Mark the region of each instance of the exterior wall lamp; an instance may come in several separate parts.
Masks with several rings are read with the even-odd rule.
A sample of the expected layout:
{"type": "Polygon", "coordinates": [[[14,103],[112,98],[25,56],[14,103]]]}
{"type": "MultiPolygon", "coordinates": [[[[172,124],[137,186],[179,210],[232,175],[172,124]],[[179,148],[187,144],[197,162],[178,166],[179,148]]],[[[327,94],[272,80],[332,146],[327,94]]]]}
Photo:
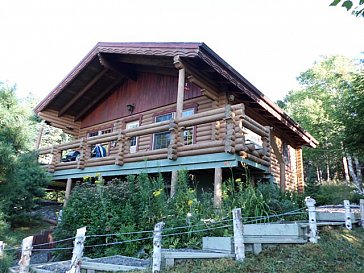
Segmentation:
{"type": "Polygon", "coordinates": [[[133,104],[127,104],[126,106],[129,113],[130,114],[132,114],[134,110],[135,106],[134,102],[133,104]]]}

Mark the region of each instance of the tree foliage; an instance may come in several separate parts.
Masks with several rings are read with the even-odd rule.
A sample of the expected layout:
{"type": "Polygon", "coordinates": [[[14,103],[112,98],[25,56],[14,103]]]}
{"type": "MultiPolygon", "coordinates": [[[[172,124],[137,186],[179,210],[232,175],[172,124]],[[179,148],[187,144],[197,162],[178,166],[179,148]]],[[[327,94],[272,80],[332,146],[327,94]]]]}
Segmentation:
{"type": "Polygon", "coordinates": [[[335,0],[329,5],[332,6],[337,6],[341,4],[341,7],[345,8],[347,11],[351,11],[352,14],[357,17],[364,17],[364,0],[358,0],[354,1],[350,0],[335,0]]]}
{"type": "Polygon", "coordinates": [[[319,172],[324,170],[326,173],[326,179],[330,180],[330,171],[340,176],[342,172],[341,165],[343,151],[343,144],[347,143],[348,134],[352,134],[347,129],[348,124],[346,120],[351,103],[348,98],[354,96],[352,92],[354,79],[356,78],[357,68],[353,61],[342,56],[325,57],[316,63],[309,69],[301,74],[298,78],[301,88],[290,92],[281,103],[283,107],[290,115],[316,138],[320,143],[316,149],[304,149],[304,154],[306,170],[306,175],[309,175],[309,166],[316,167],[311,171],[319,172]]]}
{"type": "Polygon", "coordinates": [[[346,129],[344,132],[344,141],[345,145],[349,150],[353,154],[355,154],[364,159],[364,93],[364,70],[359,73],[355,74],[351,85],[349,90],[344,95],[344,99],[342,119],[344,125],[346,129]]]}
{"type": "Polygon", "coordinates": [[[35,154],[30,152],[32,144],[34,143],[34,129],[35,121],[29,106],[20,103],[15,94],[15,87],[11,87],[0,82],[0,180],[0,193],[2,197],[0,204],[0,208],[7,217],[17,216],[21,212],[31,209],[33,205],[33,201],[35,197],[41,197],[44,193],[44,188],[49,181],[49,178],[45,171],[37,164],[37,158],[35,154]]]}

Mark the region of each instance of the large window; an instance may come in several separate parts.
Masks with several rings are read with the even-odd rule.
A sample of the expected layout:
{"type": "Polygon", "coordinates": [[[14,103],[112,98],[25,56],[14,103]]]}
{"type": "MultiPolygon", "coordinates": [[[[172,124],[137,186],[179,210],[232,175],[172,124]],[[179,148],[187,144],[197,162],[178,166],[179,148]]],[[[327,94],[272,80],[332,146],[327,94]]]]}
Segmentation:
{"type": "MultiPolygon", "coordinates": [[[[158,133],[154,134],[153,149],[159,149],[168,148],[168,146],[170,142],[170,132],[160,132],[162,133],[158,133]]],[[[173,118],[174,114],[172,113],[167,113],[169,114],[160,115],[155,117],[155,121],[156,123],[170,120],[173,118]]]]}
{"type": "MultiPolygon", "coordinates": [[[[155,133],[153,137],[153,149],[159,149],[168,148],[170,141],[171,136],[170,132],[162,132],[160,133],[155,133]]],[[[184,145],[188,145],[193,144],[194,134],[194,128],[192,127],[187,127],[183,132],[184,145]]],[[[175,112],[161,115],[155,117],[155,121],[156,123],[170,120],[175,117],[175,112]]],[[[185,117],[190,116],[194,114],[194,110],[193,108],[191,109],[187,109],[182,112],[182,117],[185,117]]]]}

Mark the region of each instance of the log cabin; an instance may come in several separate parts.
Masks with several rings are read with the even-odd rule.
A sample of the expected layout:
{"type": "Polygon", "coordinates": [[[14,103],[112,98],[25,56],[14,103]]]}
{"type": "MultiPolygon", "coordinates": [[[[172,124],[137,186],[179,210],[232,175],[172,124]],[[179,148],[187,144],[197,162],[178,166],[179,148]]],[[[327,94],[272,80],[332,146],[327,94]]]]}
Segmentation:
{"type": "Polygon", "coordinates": [[[319,143],[269,99],[213,51],[205,43],[98,43],[64,79],[34,108],[37,115],[47,123],[73,136],[73,141],[39,149],[39,159],[52,175],[54,184],[66,190],[67,199],[73,183],[98,173],[105,177],[118,177],[143,172],[165,174],[170,194],[174,195],[178,169],[188,170],[199,182],[199,186],[214,191],[214,200],[216,207],[221,203],[221,182],[233,173],[238,176],[248,171],[252,182],[265,181],[278,184],[282,190],[303,192],[304,188],[302,146],[314,147],[319,143]],[[66,152],[77,151],[76,158],[64,160],[66,152]],[[102,156],[94,154],[95,146],[103,146],[102,156]]]}

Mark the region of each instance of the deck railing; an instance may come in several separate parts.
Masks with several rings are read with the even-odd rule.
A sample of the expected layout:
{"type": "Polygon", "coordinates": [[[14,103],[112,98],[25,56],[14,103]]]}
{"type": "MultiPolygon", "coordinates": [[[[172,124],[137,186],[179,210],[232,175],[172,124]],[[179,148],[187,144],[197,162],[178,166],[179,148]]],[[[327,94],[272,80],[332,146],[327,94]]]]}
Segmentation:
{"type": "Polygon", "coordinates": [[[152,124],[144,125],[136,128],[120,130],[98,136],[83,138],[70,142],[40,149],[39,156],[51,155],[51,162],[45,165],[50,172],[61,170],[78,168],[82,169],[86,167],[109,165],[115,164],[121,166],[125,163],[159,159],[166,159],[175,160],[180,157],[224,152],[234,154],[238,154],[244,158],[262,165],[268,167],[270,166],[270,128],[260,124],[245,114],[243,103],[235,105],[228,105],[224,107],[203,112],[190,116],[152,124]],[[168,148],[157,149],[153,150],[152,148],[133,152],[130,151],[130,139],[133,137],[141,137],[150,135],[150,138],[144,138],[144,143],[152,142],[152,135],[158,133],[166,132],[170,131],[170,143],[168,148]],[[108,156],[104,157],[91,157],[91,149],[95,144],[109,143],[110,150],[108,156]],[[199,125],[201,129],[195,131],[195,143],[187,145],[184,142],[183,133],[186,128],[190,128],[199,125]],[[78,160],[67,162],[61,162],[62,154],[68,150],[76,150],[80,152],[78,160]],[[262,143],[258,144],[246,139],[246,137],[251,131],[260,137],[262,143]]]}

